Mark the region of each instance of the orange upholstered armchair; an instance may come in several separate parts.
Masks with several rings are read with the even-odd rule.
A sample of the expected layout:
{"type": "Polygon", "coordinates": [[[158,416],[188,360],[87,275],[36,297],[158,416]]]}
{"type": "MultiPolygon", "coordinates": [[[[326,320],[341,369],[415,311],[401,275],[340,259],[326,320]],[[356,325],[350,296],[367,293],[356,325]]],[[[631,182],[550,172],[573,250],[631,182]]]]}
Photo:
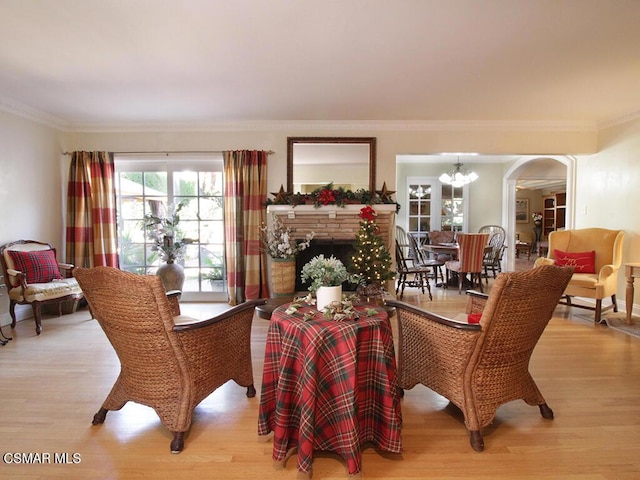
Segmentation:
{"type": "Polygon", "coordinates": [[[618,271],[621,266],[624,231],[599,228],[585,228],[572,230],[554,231],[550,233],[547,257],[537,258],[535,266],[554,264],[573,266],[575,270],[565,292],[567,304],[595,311],[594,322],[600,322],[602,312],[602,300],[607,297],[611,298],[612,304],[606,308],[617,312],[616,294],[618,279],[618,271]],[[578,297],[595,299],[595,307],[573,304],[571,300],[573,296],[578,297]]]}
{"type": "Polygon", "coordinates": [[[108,411],[121,409],[129,400],[154,408],[162,423],[174,434],[170,450],[176,454],[183,449],[184,437],[190,426],[194,408],[220,386],[231,380],[246,388],[248,397],[255,397],[251,354],[250,335],[255,306],[265,302],[261,300],[245,302],[211,319],[199,320],[181,315],[177,296],[167,296],[160,277],[153,275],[138,275],[109,267],[77,268],[74,273],[84,292],[92,313],[99,323],[116,352],[121,364],[120,374],[93,421],[94,425],[103,423],[108,411]]]}

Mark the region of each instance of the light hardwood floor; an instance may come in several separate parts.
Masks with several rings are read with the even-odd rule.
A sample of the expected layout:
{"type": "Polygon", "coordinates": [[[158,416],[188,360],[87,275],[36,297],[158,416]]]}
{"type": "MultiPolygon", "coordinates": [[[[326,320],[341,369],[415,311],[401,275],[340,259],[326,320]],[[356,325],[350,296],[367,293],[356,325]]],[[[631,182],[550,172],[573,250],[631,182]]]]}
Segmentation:
{"type": "MultiPolygon", "coordinates": [[[[0,478],[30,479],[43,478],[89,479],[169,478],[174,479],[296,479],[296,457],[290,459],[284,471],[272,469],[270,441],[257,437],[258,398],[246,399],[244,389],[230,382],[199,404],[190,433],[186,436],[185,449],[179,456],[168,453],[171,436],[151,409],[130,403],[119,412],[110,412],[103,426],[91,426],[91,420],[118,375],[118,360],[97,324],[84,309],[76,314],[43,319],[43,334],[35,336],[33,320],[21,321],[12,333],[14,340],[0,349],[0,449],[3,457],[8,453],[49,453],[51,464],[8,464],[0,459],[0,478]],[[54,464],[54,453],[78,454],[79,463],[54,464]]],[[[485,451],[477,454],[470,448],[467,433],[458,415],[447,406],[447,401],[420,385],[406,392],[402,401],[404,454],[398,455],[380,454],[370,447],[363,452],[363,477],[372,479],[459,478],[490,479],[640,479],[640,341],[576,316],[591,313],[560,306],[533,354],[531,370],[556,417],[552,422],[543,419],[536,408],[519,401],[500,407],[494,424],[484,431],[485,451]]],[[[447,316],[463,310],[465,298],[456,291],[433,288],[434,298],[431,303],[414,290],[408,290],[404,299],[447,316]]],[[[313,479],[345,479],[346,465],[334,454],[318,454],[314,461],[313,479]]],[[[267,320],[254,319],[252,343],[256,385],[259,393],[267,320]]],[[[203,318],[213,315],[220,305],[183,304],[183,312],[203,318]]]]}

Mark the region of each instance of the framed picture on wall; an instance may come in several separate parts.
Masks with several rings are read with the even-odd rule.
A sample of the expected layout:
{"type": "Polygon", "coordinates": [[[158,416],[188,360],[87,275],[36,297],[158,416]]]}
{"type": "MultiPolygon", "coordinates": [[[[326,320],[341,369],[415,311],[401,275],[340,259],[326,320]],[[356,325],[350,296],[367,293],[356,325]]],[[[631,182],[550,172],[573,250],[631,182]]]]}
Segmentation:
{"type": "Polygon", "coordinates": [[[516,199],[516,207],[515,211],[516,215],[516,223],[529,223],[529,199],[516,199]]]}

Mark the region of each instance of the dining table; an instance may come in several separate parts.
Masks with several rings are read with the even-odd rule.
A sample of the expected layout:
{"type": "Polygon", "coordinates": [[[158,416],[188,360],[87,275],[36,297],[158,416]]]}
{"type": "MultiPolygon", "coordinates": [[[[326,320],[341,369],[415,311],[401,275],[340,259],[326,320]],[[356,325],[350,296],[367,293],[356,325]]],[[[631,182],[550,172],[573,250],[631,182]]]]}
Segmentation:
{"type": "Polygon", "coordinates": [[[273,459],[275,468],[284,468],[287,458],[297,450],[297,467],[300,477],[310,477],[314,452],[323,451],[335,452],[345,461],[349,476],[361,474],[361,449],[369,442],[383,452],[400,453],[402,449],[401,429],[402,421],[392,329],[387,311],[384,307],[367,303],[353,303],[354,318],[345,319],[329,316],[315,310],[315,305],[297,302],[284,304],[273,310],[268,329],[259,409],[258,434],[263,436],[273,433],[273,459]]]}

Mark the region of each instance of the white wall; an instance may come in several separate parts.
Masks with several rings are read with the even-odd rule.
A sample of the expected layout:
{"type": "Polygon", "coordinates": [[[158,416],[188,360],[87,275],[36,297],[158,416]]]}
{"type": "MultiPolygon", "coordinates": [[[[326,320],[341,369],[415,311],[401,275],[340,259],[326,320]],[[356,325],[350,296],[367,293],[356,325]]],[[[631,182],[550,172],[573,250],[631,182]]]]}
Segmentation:
{"type": "MultiPolygon", "coordinates": [[[[640,174],[640,120],[605,130],[598,135],[587,131],[561,131],[549,128],[536,130],[476,127],[444,126],[440,128],[421,128],[410,125],[406,126],[370,124],[304,128],[295,123],[275,125],[270,130],[253,128],[242,131],[92,131],[60,132],[54,129],[9,113],[0,112],[0,140],[3,147],[0,153],[0,214],[3,224],[0,242],[29,237],[45,240],[62,249],[64,214],[63,210],[64,180],[70,157],[60,155],[61,151],[82,150],[135,151],[216,151],[247,148],[275,151],[269,158],[268,173],[268,190],[275,193],[286,180],[286,145],[288,136],[377,136],[377,189],[385,182],[388,188],[394,191],[396,183],[396,156],[402,154],[428,154],[456,151],[475,151],[485,154],[508,154],[537,155],[565,153],[578,156],[576,207],[576,227],[605,226],[626,229],[625,261],[640,260],[640,248],[636,244],[640,228],[637,221],[640,196],[636,191],[640,174]],[[580,215],[582,205],[586,206],[587,215],[580,215]]],[[[486,223],[501,223],[498,214],[502,187],[500,182],[506,166],[489,165],[473,166],[480,176],[479,183],[472,186],[471,231],[486,223]]],[[[617,297],[624,299],[624,281],[617,297]]],[[[0,304],[0,315],[7,311],[6,304],[0,304]]]]}
{"type": "MultiPolygon", "coordinates": [[[[587,156],[578,156],[576,199],[576,212],[575,225],[577,229],[595,226],[613,229],[623,229],[625,233],[623,256],[623,262],[640,262],[640,118],[614,127],[603,130],[599,133],[599,153],[587,156]]],[[[624,302],[625,296],[625,284],[624,269],[620,269],[619,276],[617,300],[624,302]]],[[[634,304],[638,304],[640,299],[640,283],[636,288],[634,304]]]]}
{"type": "MultiPolygon", "coordinates": [[[[61,175],[62,134],[57,130],[12,114],[0,111],[0,201],[0,217],[2,224],[0,231],[0,245],[19,239],[32,239],[50,243],[58,249],[58,260],[64,260],[62,196],[63,189],[61,175]]],[[[0,289],[0,322],[5,325],[8,321],[8,304],[6,288],[0,289]]],[[[18,307],[17,313],[20,318],[30,314],[31,309],[18,307]]]]}

